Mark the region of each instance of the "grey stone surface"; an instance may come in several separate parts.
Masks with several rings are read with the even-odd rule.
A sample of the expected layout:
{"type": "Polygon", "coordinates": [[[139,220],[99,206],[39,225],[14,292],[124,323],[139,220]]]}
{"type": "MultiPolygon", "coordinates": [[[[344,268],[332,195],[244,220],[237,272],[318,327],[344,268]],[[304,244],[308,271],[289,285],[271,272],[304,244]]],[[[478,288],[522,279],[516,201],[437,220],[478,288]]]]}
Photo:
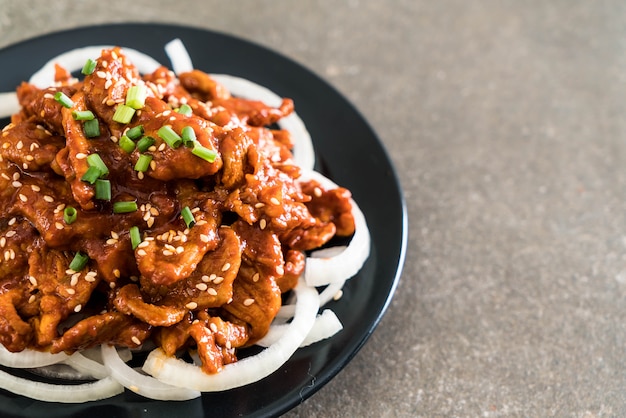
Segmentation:
{"type": "Polygon", "coordinates": [[[409,236],[407,261],[396,296],[377,330],[355,359],[316,395],[288,413],[287,417],[601,417],[626,416],[626,384],[624,354],[626,336],[626,4],[622,1],[467,1],[457,0],[339,1],[147,1],[0,0],[0,47],[50,31],[103,22],[140,21],[184,23],[241,36],[281,52],[317,72],[351,100],[379,133],[395,164],[408,202],[409,236]]]}

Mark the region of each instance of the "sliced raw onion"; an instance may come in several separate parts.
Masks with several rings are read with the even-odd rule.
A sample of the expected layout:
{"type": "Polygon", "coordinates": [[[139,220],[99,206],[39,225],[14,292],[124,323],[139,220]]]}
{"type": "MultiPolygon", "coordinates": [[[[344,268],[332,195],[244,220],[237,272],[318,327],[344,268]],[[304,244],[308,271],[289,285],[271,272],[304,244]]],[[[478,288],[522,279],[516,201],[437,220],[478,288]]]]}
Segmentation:
{"type": "Polygon", "coordinates": [[[110,377],[105,378],[98,381],[75,385],[59,385],[40,382],[15,376],[7,372],[0,370],[0,386],[4,389],[16,394],[34,399],[50,402],[73,403],[79,403],[104,399],[114,396],[123,392],[124,387],[110,377]]]}
{"type": "Polygon", "coordinates": [[[201,395],[198,391],[172,386],[164,383],[144,374],[140,373],[129,366],[121,359],[115,347],[104,344],[102,346],[102,354],[105,367],[113,378],[122,385],[134,392],[150,399],[163,400],[188,400],[197,398],[201,395]]]}
{"type": "Polygon", "coordinates": [[[15,92],[4,92],[0,94],[0,118],[6,118],[20,111],[20,105],[15,92]]]}
{"type": "Polygon", "coordinates": [[[220,391],[242,386],[258,381],[274,372],[279,368],[290,358],[307,336],[314,323],[319,305],[317,292],[300,280],[298,284],[294,290],[297,298],[297,305],[294,318],[283,335],[277,342],[256,355],[242,359],[234,363],[226,365],[219,373],[210,375],[203,372],[200,367],[190,364],[178,359],[168,356],[159,348],[151,352],[146,360],[143,370],[160,380],[176,386],[187,387],[202,391],[220,391]]]}
{"type": "Polygon", "coordinates": [[[26,349],[20,352],[11,352],[4,347],[4,345],[0,344],[0,364],[8,367],[19,368],[32,368],[45,366],[58,363],[66,360],[69,356],[63,352],[55,354],[30,349],[26,349]]]}
{"type": "Polygon", "coordinates": [[[109,375],[109,373],[103,364],[89,358],[79,352],[75,352],[64,361],[64,363],[78,371],[93,378],[97,379],[101,379],[109,375]]]}
{"type": "MultiPolygon", "coordinates": [[[[326,256],[328,250],[321,250],[317,252],[313,252],[310,257],[307,257],[304,276],[306,281],[309,286],[321,286],[337,282],[343,281],[352,277],[360,270],[369,255],[370,247],[370,235],[364,215],[357,204],[354,199],[350,199],[352,207],[352,212],[355,222],[355,232],[348,246],[339,253],[331,256],[326,256]]],[[[338,187],[336,184],[318,172],[312,171],[302,174],[301,181],[316,180],[325,187],[330,189],[338,187]]]]}
{"type": "Polygon", "coordinates": [[[191,58],[186,49],[182,41],[177,38],[167,43],[164,48],[169,58],[172,65],[172,69],[176,75],[180,75],[181,73],[188,72],[192,71],[194,69],[193,64],[191,58]]]}
{"type": "MultiPolygon", "coordinates": [[[[325,339],[330,338],[338,332],[343,329],[343,327],[340,321],[332,310],[326,309],[316,318],[315,323],[307,336],[300,345],[300,347],[304,347],[325,339]]],[[[264,347],[270,346],[280,339],[287,330],[290,324],[279,324],[277,325],[272,325],[269,331],[262,339],[257,342],[257,345],[264,347]]]]}

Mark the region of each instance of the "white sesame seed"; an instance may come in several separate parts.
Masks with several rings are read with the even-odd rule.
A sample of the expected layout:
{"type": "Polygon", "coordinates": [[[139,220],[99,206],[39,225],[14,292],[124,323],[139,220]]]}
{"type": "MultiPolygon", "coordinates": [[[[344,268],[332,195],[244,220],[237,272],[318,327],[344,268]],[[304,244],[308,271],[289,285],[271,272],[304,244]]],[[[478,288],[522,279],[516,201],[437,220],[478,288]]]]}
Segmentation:
{"type": "Polygon", "coordinates": [[[28,303],[32,303],[36,300],[36,296],[35,295],[31,295],[29,298],[28,303]]]}
{"type": "Polygon", "coordinates": [[[5,247],[6,243],[6,239],[5,237],[1,237],[0,240],[0,247],[5,247]]]}
{"type": "Polygon", "coordinates": [[[29,279],[29,281],[33,286],[37,286],[38,284],[37,279],[33,276],[29,276],[28,281],[29,279]]]}
{"type": "Polygon", "coordinates": [[[145,250],[141,249],[140,248],[137,252],[137,255],[142,256],[146,256],[147,254],[145,250]]]}
{"type": "Polygon", "coordinates": [[[106,241],[107,246],[108,245],[114,245],[118,243],[118,240],[116,239],[111,238],[106,241]]]}
{"type": "Polygon", "coordinates": [[[206,283],[199,283],[195,286],[197,289],[202,291],[207,290],[208,287],[206,283]]]}
{"type": "Polygon", "coordinates": [[[75,290],[71,288],[67,289],[66,288],[66,292],[71,295],[74,295],[75,294],[75,290]]]}
{"type": "Polygon", "coordinates": [[[132,336],[131,339],[131,341],[137,345],[141,345],[141,342],[138,337],[134,336],[132,336]]]}
{"type": "Polygon", "coordinates": [[[21,194],[18,195],[20,200],[23,202],[27,202],[28,200],[28,199],[25,195],[21,194]]]}
{"type": "Polygon", "coordinates": [[[340,289],[333,297],[333,300],[339,300],[343,295],[343,290],[340,289]]]}
{"type": "Polygon", "coordinates": [[[184,251],[184,247],[180,246],[178,247],[176,247],[176,253],[179,254],[183,253],[184,251]]]}
{"type": "Polygon", "coordinates": [[[121,277],[121,273],[119,269],[114,269],[113,271],[113,275],[117,278],[120,278],[121,277]]]}
{"type": "Polygon", "coordinates": [[[149,246],[150,245],[149,241],[142,241],[138,246],[138,248],[144,248],[149,246]]]}
{"type": "Polygon", "coordinates": [[[75,157],[76,159],[81,160],[86,158],[87,156],[87,154],[83,153],[77,153],[75,157]]]}
{"type": "Polygon", "coordinates": [[[78,282],[79,276],[80,278],[80,273],[75,273],[75,274],[71,276],[70,285],[75,287],[78,282]]]}
{"type": "Polygon", "coordinates": [[[248,306],[252,305],[255,301],[254,299],[250,298],[247,299],[243,301],[244,306],[248,306]]]}
{"type": "Polygon", "coordinates": [[[230,270],[231,264],[227,262],[223,265],[221,270],[223,271],[227,271],[229,268],[230,270]]]}
{"type": "Polygon", "coordinates": [[[255,208],[260,208],[265,206],[265,204],[261,202],[256,203],[255,206],[254,204],[255,208]]]}
{"type": "Polygon", "coordinates": [[[280,205],[280,201],[277,198],[273,197],[270,200],[270,202],[274,205],[280,205]]]}
{"type": "Polygon", "coordinates": [[[219,283],[223,282],[224,278],[220,276],[218,276],[214,278],[213,283],[217,284],[221,284],[219,283]]]}
{"type": "Polygon", "coordinates": [[[214,323],[210,323],[209,326],[210,330],[215,333],[218,331],[217,325],[214,323]]]}
{"type": "Polygon", "coordinates": [[[16,148],[19,150],[21,150],[23,147],[24,146],[23,141],[20,140],[16,145],[16,148]]]}
{"type": "Polygon", "coordinates": [[[205,243],[208,243],[210,240],[209,236],[205,234],[201,234],[200,237],[201,241],[205,243]]]}
{"type": "Polygon", "coordinates": [[[192,310],[197,308],[198,306],[199,305],[195,302],[190,302],[185,305],[187,309],[188,309],[192,310]]]}
{"type": "MultiPolygon", "coordinates": [[[[49,203],[50,203],[54,202],[54,198],[52,196],[46,195],[43,198],[43,200],[49,203]]],[[[64,209],[65,205],[63,205],[63,208],[58,211],[60,211],[64,209]]],[[[57,208],[58,210],[58,207],[57,208]]]]}
{"type": "Polygon", "coordinates": [[[258,272],[254,274],[252,278],[253,282],[258,282],[258,281],[260,277],[259,273],[258,272]]]}
{"type": "Polygon", "coordinates": [[[63,224],[59,222],[55,222],[55,225],[56,229],[60,230],[64,229],[64,225],[63,224]]]}
{"type": "Polygon", "coordinates": [[[212,288],[208,288],[207,290],[208,294],[213,295],[211,296],[215,296],[219,293],[215,290],[217,289],[212,288]]]}
{"type": "Polygon", "coordinates": [[[12,184],[13,187],[18,188],[22,186],[22,183],[18,181],[13,181],[12,184]]]}
{"type": "Polygon", "coordinates": [[[172,251],[167,250],[163,250],[162,253],[165,256],[170,256],[174,254],[172,251]]]}
{"type": "Polygon", "coordinates": [[[74,312],[77,313],[81,311],[82,310],[82,306],[83,305],[79,304],[74,308],[74,312]]]}
{"type": "Polygon", "coordinates": [[[35,192],[37,192],[41,191],[41,188],[39,186],[35,185],[31,185],[31,189],[35,192]]]}
{"type": "Polygon", "coordinates": [[[276,269],[275,268],[277,274],[282,276],[283,274],[284,276],[284,267],[282,266],[277,266],[276,269]]]}
{"type": "Polygon", "coordinates": [[[261,230],[264,230],[266,228],[267,222],[265,219],[261,219],[259,223],[259,226],[261,230]]]}
{"type": "Polygon", "coordinates": [[[16,235],[16,231],[12,230],[11,230],[7,232],[6,235],[7,238],[10,238],[16,235]]]}
{"type": "Polygon", "coordinates": [[[202,281],[205,282],[209,282],[210,280],[209,276],[205,275],[204,274],[201,278],[202,281]]]}

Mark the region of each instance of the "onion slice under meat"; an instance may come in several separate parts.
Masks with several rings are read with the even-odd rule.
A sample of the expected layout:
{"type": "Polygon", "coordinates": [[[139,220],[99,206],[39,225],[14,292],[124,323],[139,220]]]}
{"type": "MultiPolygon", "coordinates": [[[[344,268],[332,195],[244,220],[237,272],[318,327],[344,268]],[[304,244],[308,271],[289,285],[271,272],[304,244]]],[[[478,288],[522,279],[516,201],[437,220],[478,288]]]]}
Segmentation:
{"type": "Polygon", "coordinates": [[[105,367],[113,378],[123,386],[138,394],[151,399],[162,400],[188,400],[197,398],[201,395],[198,391],[172,386],[138,372],[122,361],[115,347],[103,343],[101,348],[105,367]]]}
{"type": "MultiPolygon", "coordinates": [[[[355,222],[355,232],[348,246],[342,251],[332,256],[326,256],[328,250],[321,250],[317,252],[313,252],[308,258],[307,256],[304,276],[306,281],[309,286],[320,286],[327,285],[331,283],[343,281],[352,277],[359,271],[365,262],[369,255],[370,249],[370,233],[363,213],[355,201],[351,198],[352,212],[355,222]]],[[[335,183],[316,171],[311,171],[302,175],[301,181],[316,180],[324,186],[328,188],[334,188],[338,187],[335,183]]]]}
{"type": "Polygon", "coordinates": [[[110,377],[93,382],[75,385],[59,385],[40,382],[15,376],[7,372],[0,370],[0,387],[13,393],[41,401],[67,403],[79,403],[104,399],[114,396],[123,392],[124,387],[110,377]]]}
{"type": "Polygon", "coordinates": [[[109,373],[104,365],[98,362],[87,357],[80,352],[75,352],[63,362],[80,372],[93,378],[97,379],[101,379],[108,376],[109,373]]]}
{"type": "MultiPolygon", "coordinates": [[[[340,321],[332,310],[326,309],[317,317],[313,326],[306,337],[300,345],[301,348],[331,337],[343,329],[343,327],[340,321]]],[[[278,324],[271,326],[267,334],[255,344],[264,347],[270,346],[283,336],[284,332],[286,332],[290,324],[278,324]]]]}
{"type": "Polygon", "coordinates": [[[319,306],[319,298],[317,292],[300,280],[294,291],[297,297],[295,315],[287,330],[278,341],[258,354],[227,365],[219,373],[210,375],[203,372],[201,368],[173,357],[169,357],[159,348],[152,351],[146,360],[143,368],[146,372],[160,380],[176,386],[189,387],[197,390],[210,392],[226,390],[258,381],[280,368],[293,354],[304,340],[313,326],[319,306]]]}
{"type": "Polygon", "coordinates": [[[30,349],[25,349],[20,352],[11,352],[4,347],[4,345],[0,344],[0,364],[8,367],[17,368],[32,368],[45,366],[58,363],[66,360],[69,356],[63,352],[54,354],[47,352],[38,351],[30,349]]]}

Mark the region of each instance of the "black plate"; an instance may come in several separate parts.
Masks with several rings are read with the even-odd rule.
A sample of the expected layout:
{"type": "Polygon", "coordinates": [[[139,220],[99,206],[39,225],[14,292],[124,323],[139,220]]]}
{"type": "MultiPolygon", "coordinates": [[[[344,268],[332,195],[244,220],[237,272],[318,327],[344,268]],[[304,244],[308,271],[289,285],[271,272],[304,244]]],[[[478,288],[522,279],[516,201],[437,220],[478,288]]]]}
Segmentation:
{"type": "MultiPolygon", "coordinates": [[[[372,235],[371,255],[360,273],[346,284],[343,299],[330,305],[344,325],[344,330],[331,339],[300,350],[279,370],[260,382],[225,392],[204,394],[201,399],[183,402],[166,402],[146,400],[128,391],[111,399],[76,405],[39,402],[0,391],[0,416],[51,417],[87,416],[128,417],[186,417],[277,416],[298,405],[317,391],[340,371],[354,356],[367,340],[380,320],[390,301],[397,284],[404,259],[406,243],[406,211],[404,201],[394,169],[380,141],[368,124],[349,102],[323,80],[302,66],[266,48],[231,36],[194,28],[152,24],[123,24],[90,27],[55,33],[16,44],[0,51],[0,91],[11,91],[54,56],[73,48],[92,45],[116,45],[133,48],[146,53],[165,65],[171,66],[162,46],[175,38],[181,38],[196,67],[207,72],[230,74],[246,78],[269,88],[279,95],[295,99],[296,110],[307,126],[312,136],[317,157],[317,169],[324,172],[337,183],[350,189],[365,215],[372,235]]],[[[0,120],[3,127],[9,121],[0,120]]]]}

